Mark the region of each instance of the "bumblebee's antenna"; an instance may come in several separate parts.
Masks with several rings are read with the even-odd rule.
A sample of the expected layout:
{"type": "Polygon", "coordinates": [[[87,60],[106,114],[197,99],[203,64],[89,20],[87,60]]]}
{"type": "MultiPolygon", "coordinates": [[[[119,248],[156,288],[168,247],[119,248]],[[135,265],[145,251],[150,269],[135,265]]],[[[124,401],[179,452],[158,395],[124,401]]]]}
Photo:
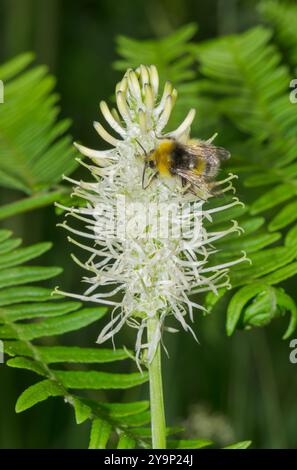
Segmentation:
{"type": "Polygon", "coordinates": [[[145,156],[147,157],[148,155],[147,151],[145,149],[141,143],[136,139],[137,144],[140,146],[143,151],[145,156]]]}
{"type": "Polygon", "coordinates": [[[146,189],[145,186],[145,176],[146,170],[148,166],[148,161],[145,161],[143,169],[142,178],[142,189],[146,189]]]}
{"type": "Polygon", "coordinates": [[[145,160],[143,169],[142,180],[142,188],[145,189],[144,183],[145,179],[145,175],[146,169],[148,166],[148,162],[147,157],[148,159],[148,154],[146,150],[143,146],[139,141],[137,138],[136,141],[139,146],[143,151],[145,156],[145,160]]]}

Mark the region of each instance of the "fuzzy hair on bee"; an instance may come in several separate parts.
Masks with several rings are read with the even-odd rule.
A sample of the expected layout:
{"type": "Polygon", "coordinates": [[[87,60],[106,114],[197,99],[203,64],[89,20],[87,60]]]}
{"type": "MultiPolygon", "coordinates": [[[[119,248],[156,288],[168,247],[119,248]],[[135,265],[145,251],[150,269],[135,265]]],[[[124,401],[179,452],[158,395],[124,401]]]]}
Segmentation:
{"type": "Polygon", "coordinates": [[[207,196],[211,194],[215,183],[215,179],[217,175],[222,161],[226,160],[230,157],[230,153],[224,148],[213,145],[210,141],[196,140],[190,140],[185,144],[173,139],[164,139],[156,148],[146,155],[143,174],[143,189],[147,188],[151,183],[153,179],[159,175],[167,177],[179,177],[185,189],[190,191],[198,195],[203,194],[207,196]],[[147,167],[155,170],[145,185],[145,175],[147,167]]]}

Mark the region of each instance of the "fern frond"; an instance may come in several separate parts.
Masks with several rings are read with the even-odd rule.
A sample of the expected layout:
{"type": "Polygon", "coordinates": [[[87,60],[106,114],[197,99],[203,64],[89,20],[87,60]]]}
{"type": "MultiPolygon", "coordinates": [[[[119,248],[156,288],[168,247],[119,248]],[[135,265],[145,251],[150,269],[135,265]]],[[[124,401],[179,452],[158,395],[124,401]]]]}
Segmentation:
{"type": "Polygon", "coordinates": [[[286,54],[288,53],[291,64],[295,67],[297,66],[297,31],[296,27],[297,17],[297,8],[296,4],[288,3],[272,0],[262,1],[259,6],[259,10],[263,17],[270,26],[272,26],[276,33],[277,39],[281,47],[286,54]]]}
{"type": "Polygon", "coordinates": [[[0,78],[4,83],[5,101],[0,107],[0,184],[6,187],[20,190],[29,195],[51,188],[60,181],[63,174],[68,174],[77,166],[74,158],[75,152],[72,146],[72,138],[66,133],[69,129],[71,122],[67,119],[56,121],[59,111],[57,95],[54,91],[55,81],[44,66],[37,66],[27,69],[33,60],[32,54],[23,54],[0,67],[0,78]]]}
{"type": "MultiPolygon", "coordinates": [[[[231,120],[233,125],[244,134],[243,142],[234,146],[234,153],[238,160],[235,171],[242,174],[241,178],[246,186],[250,188],[263,188],[259,196],[251,203],[251,214],[257,214],[282,206],[284,202],[289,203],[285,212],[290,211],[292,202],[296,198],[297,192],[296,186],[297,118],[296,110],[290,101],[288,89],[291,78],[288,69],[281,64],[281,57],[275,46],[270,43],[272,32],[259,26],[241,35],[227,37],[212,43],[207,43],[197,47],[197,53],[201,63],[201,72],[206,78],[203,82],[203,87],[217,99],[221,114],[231,120]],[[226,85],[231,85],[227,90],[226,85]]],[[[284,206],[270,223],[269,229],[279,229],[287,225],[283,216],[284,206]]],[[[290,223],[294,220],[292,216],[286,221],[290,223]]]]}
{"type": "MultiPolygon", "coordinates": [[[[79,330],[101,319],[106,313],[106,308],[82,308],[81,302],[65,301],[59,296],[53,296],[49,288],[30,286],[32,280],[31,269],[37,274],[32,281],[50,279],[60,273],[60,268],[45,268],[30,266],[26,268],[20,265],[39,256],[51,248],[51,244],[43,243],[24,248],[19,248],[20,242],[8,244],[12,234],[7,230],[0,230],[0,277],[3,281],[0,291],[0,337],[4,342],[4,351],[11,358],[7,360],[7,366],[32,371],[40,379],[23,391],[16,402],[16,412],[22,412],[52,397],[61,397],[73,407],[77,425],[87,420],[91,422],[89,449],[102,449],[108,446],[121,449],[144,448],[151,448],[151,429],[147,427],[150,423],[149,402],[145,400],[127,403],[113,403],[98,401],[77,394],[78,390],[128,389],[145,383],[148,378],[145,372],[116,373],[85,369],[79,370],[80,365],[109,363],[127,360],[130,356],[129,352],[122,349],[112,350],[108,349],[57,345],[57,337],[68,332],[79,330]],[[20,288],[17,277],[9,275],[14,268],[6,268],[8,262],[30,271],[22,271],[20,288]],[[53,346],[45,346],[42,340],[47,337],[52,339],[53,346]]],[[[169,448],[189,449],[206,447],[213,442],[202,440],[182,440],[169,440],[168,444],[169,448]]],[[[167,436],[176,435],[184,430],[180,428],[167,428],[167,436]]]]}
{"type": "MultiPolygon", "coordinates": [[[[137,426],[150,423],[149,402],[122,403],[101,403],[83,398],[75,394],[72,390],[82,390],[125,389],[137,386],[147,381],[147,374],[102,372],[97,370],[79,370],[79,364],[101,364],[125,360],[129,357],[127,352],[121,349],[115,350],[96,348],[82,348],[75,346],[44,346],[42,338],[57,336],[67,332],[78,330],[97,321],[105,315],[106,308],[82,308],[80,302],[65,301],[51,295],[51,290],[43,287],[36,287],[30,283],[52,278],[61,272],[61,268],[28,266],[22,266],[23,263],[40,256],[52,246],[48,243],[42,243],[24,248],[19,248],[20,240],[14,240],[8,230],[0,230],[0,337],[4,342],[4,351],[12,358],[7,361],[7,366],[29,370],[40,376],[41,380],[30,386],[21,394],[16,405],[16,411],[21,412],[50,397],[61,396],[74,407],[77,422],[81,423],[87,419],[94,419],[94,428],[98,420],[111,432],[120,434],[120,441],[123,431],[127,433],[130,426],[137,426]]],[[[142,439],[135,435],[135,441],[138,445],[142,439]]]]}

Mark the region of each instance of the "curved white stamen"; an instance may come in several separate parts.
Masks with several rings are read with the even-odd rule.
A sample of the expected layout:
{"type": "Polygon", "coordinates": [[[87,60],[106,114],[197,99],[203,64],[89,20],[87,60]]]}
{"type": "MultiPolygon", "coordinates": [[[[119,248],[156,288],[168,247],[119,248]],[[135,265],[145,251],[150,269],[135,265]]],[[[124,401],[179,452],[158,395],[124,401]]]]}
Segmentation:
{"type": "Polygon", "coordinates": [[[131,125],[131,118],[128,106],[123,93],[122,91],[118,91],[116,95],[116,100],[118,109],[122,117],[126,123],[127,125],[131,125]]]}
{"type": "Polygon", "coordinates": [[[171,82],[167,81],[165,84],[163,94],[159,104],[155,109],[155,115],[158,116],[163,111],[167,97],[171,95],[173,87],[172,86],[171,82]]]}
{"type": "Polygon", "coordinates": [[[172,109],[172,98],[169,94],[169,96],[167,96],[164,107],[164,110],[161,115],[159,119],[159,121],[156,127],[156,134],[159,135],[160,133],[166,125],[169,119],[172,109]]]}
{"type": "Polygon", "coordinates": [[[136,75],[134,71],[131,70],[127,75],[128,81],[128,85],[131,91],[131,95],[139,102],[137,103],[141,103],[141,91],[139,82],[136,75]]]}
{"type": "Polygon", "coordinates": [[[105,101],[101,101],[100,104],[100,108],[103,115],[106,120],[109,124],[121,137],[125,137],[126,136],[126,132],[119,124],[112,115],[105,101]]]}
{"type": "Polygon", "coordinates": [[[151,86],[150,87],[147,83],[144,87],[144,100],[145,106],[146,106],[148,111],[150,111],[153,109],[154,105],[154,97],[151,86]]]}
{"type": "Polygon", "coordinates": [[[153,88],[154,94],[155,98],[156,97],[158,96],[159,82],[159,78],[156,66],[152,65],[149,68],[150,77],[150,81],[153,88]]]}
{"type": "Polygon", "coordinates": [[[145,66],[141,64],[139,68],[140,69],[140,73],[142,84],[144,85],[149,83],[149,74],[148,70],[145,66]]]}
{"type": "Polygon", "coordinates": [[[102,159],[104,160],[114,158],[111,153],[114,153],[114,149],[111,150],[101,151],[96,150],[88,148],[76,142],[73,144],[79,151],[82,154],[93,159],[102,159]]]}
{"type": "Polygon", "coordinates": [[[195,109],[191,109],[186,117],[180,126],[175,130],[174,131],[167,134],[168,136],[173,137],[177,139],[189,129],[195,117],[196,111],[195,109]]]}
{"type": "Polygon", "coordinates": [[[147,131],[147,121],[146,116],[144,111],[140,110],[138,113],[139,117],[139,122],[140,128],[143,134],[144,133],[147,131]]]}
{"type": "Polygon", "coordinates": [[[109,134],[99,122],[94,121],[93,125],[98,134],[102,137],[101,138],[113,146],[116,147],[120,141],[109,134]]]}

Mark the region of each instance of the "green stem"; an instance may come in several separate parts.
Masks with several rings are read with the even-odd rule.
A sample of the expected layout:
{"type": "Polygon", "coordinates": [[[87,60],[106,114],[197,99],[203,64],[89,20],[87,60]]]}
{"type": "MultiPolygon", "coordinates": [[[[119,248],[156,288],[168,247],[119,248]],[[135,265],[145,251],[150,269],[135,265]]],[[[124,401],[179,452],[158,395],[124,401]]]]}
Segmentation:
{"type": "MultiPolygon", "coordinates": [[[[152,445],[153,449],[166,449],[166,429],[164,408],[161,365],[161,349],[159,343],[155,354],[149,366],[150,397],[151,420],[152,438],[152,445]]],[[[147,326],[148,334],[148,341],[150,342],[156,334],[156,330],[158,326],[158,318],[150,318],[147,326]]]]}

